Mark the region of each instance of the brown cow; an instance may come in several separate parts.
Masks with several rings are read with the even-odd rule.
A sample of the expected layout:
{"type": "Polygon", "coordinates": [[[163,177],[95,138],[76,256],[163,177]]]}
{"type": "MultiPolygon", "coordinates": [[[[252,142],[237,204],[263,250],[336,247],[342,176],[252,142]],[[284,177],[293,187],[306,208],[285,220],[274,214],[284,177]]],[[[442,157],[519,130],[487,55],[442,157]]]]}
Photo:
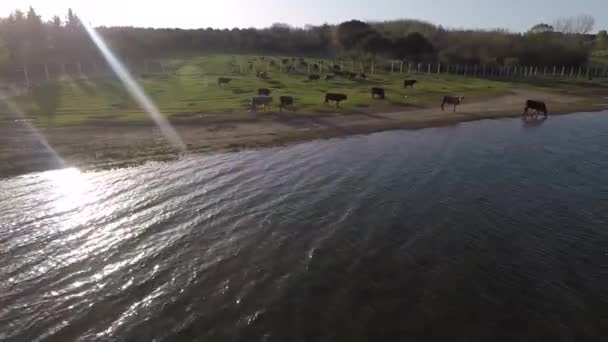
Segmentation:
{"type": "Polygon", "coordinates": [[[529,109],[533,109],[535,111],[533,115],[537,115],[540,112],[542,112],[546,118],[548,113],[547,107],[545,103],[541,101],[531,100],[527,100],[526,103],[524,111],[521,115],[528,115],[529,109]]]}
{"type": "Polygon", "coordinates": [[[226,84],[230,83],[232,79],[231,78],[223,77],[219,77],[218,80],[218,84],[220,87],[224,84],[226,84]]]}
{"type": "Polygon", "coordinates": [[[325,103],[329,103],[329,101],[335,101],[336,103],[336,107],[339,107],[339,103],[342,101],[347,100],[347,96],[345,94],[333,93],[326,93],[325,98],[325,103]]]}
{"type": "Polygon", "coordinates": [[[376,96],[380,99],[384,99],[385,97],[385,89],[380,87],[372,87],[371,90],[371,95],[373,100],[374,98],[375,100],[376,96]]]}
{"type": "Polygon", "coordinates": [[[294,102],[294,98],[291,96],[280,96],[280,110],[282,111],[284,107],[286,107],[293,106],[294,102]]]}
{"type": "Polygon", "coordinates": [[[405,87],[403,88],[412,87],[412,89],[417,82],[417,80],[404,80],[403,86],[405,87]]]}
{"type": "Polygon", "coordinates": [[[271,90],[267,88],[261,88],[257,90],[258,94],[258,95],[263,96],[269,96],[271,94],[271,90]]]}
{"type": "Polygon", "coordinates": [[[252,97],[251,98],[251,102],[252,110],[256,110],[258,105],[262,105],[265,111],[267,105],[269,105],[272,101],[272,97],[268,96],[254,96],[252,97]]]}
{"type": "Polygon", "coordinates": [[[318,81],[320,79],[320,75],[312,74],[313,75],[309,75],[308,78],[309,81],[318,81]]]}
{"type": "Polygon", "coordinates": [[[454,107],[453,111],[456,112],[456,106],[460,104],[461,104],[464,99],[464,97],[458,97],[448,96],[444,96],[443,99],[441,106],[442,112],[444,109],[445,104],[449,104],[454,106],[454,107]]]}

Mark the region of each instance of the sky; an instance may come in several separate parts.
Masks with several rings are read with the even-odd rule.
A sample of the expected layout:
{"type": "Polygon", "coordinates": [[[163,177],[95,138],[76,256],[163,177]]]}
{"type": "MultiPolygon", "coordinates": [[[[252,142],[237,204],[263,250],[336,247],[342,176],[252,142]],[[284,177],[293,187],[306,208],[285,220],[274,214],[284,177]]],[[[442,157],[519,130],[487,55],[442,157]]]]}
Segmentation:
{"type": "Polygon", "coordinates": [[[0,0],[0,17],[4,17],[17,8],[25,10],[31,5],[45,20],[54,15],[65,17],[68,8],[73,8],[79,16],[96,26],[122,26],[198,28],[268,27],[273,23],[279,22],[301,27],[307,24],[339,23],[351,19],[376,21],[405,18],[423,20],[449,28],[491,29],[502,28],[514,31],[523,31],[540,22],[552,23],[556,18],[581,14],[593,15],[596,20],[595,30],[608,29],[608,0],[335,0],[152,0],[0,0]]]}

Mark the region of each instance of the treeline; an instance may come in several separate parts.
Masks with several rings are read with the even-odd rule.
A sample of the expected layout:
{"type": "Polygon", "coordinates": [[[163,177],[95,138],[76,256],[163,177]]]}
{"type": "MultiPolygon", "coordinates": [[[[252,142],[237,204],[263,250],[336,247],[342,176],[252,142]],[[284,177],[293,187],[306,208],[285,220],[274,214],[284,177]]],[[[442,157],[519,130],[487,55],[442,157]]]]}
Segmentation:
{"type": "MultiPolygon", "coordinates": [[[[151,59],[214,52],[350,57],[361,59],[385,58],[407,60],[413,62],[436,62],[456,64],[517,65],[539,66],[554,65],[579,66],[589,62],[590,52],[601,44],[607,46],[606,32],[602,31],[597,35],[589,35],[589,22],[585,23],[585,31],[578,32],[572,27],[580,17],[575,17],[568,25],[568,18],[560,20],[562,32],[547,24],[538,24],[525,34],[504,31],[450,30],[417,20],[404,20],[370,23],[353,20],[336,25],[308,26],[304,28],[296,28],[283,24],[276,24],[264,29],[198,29],[194,30],[121,27],[100,27],[96,29],[119,56],[132,60],[151,59]]],[[[27,13],[16,11],[6,18],[0,18],[0,67],[34,63],[69,63],[100,58],[96,49],[87,35],[77,15],[70,10],[64,19],[57,16],[46,22],[31,7],[27,13]]]]}

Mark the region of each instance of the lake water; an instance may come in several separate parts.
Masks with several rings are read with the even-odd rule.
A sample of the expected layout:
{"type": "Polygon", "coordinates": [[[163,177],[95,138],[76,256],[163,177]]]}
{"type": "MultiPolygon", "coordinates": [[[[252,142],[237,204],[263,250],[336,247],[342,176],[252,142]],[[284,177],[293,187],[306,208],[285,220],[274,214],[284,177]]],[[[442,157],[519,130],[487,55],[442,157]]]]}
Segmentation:
{"type": "Polygon", "coordinates": [[[397,131],[307,143],[287,147],[205,156],[194,156],[170,163],[151,163],[135,168],[86,173],[71,169],[33,174],[0,181],[0,340],[27,341],[605,341],[608,337],[608,112],[551,117],[542,124],[528,125],[517,119],[479,121],[455,126],[414,131],[397,131]]]}

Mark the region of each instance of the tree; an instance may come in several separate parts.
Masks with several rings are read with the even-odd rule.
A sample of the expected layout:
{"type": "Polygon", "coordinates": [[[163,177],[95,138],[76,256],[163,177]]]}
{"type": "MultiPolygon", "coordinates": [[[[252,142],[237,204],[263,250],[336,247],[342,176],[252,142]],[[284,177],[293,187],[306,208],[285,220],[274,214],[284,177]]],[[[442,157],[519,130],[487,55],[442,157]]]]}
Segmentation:
{"type": "Polygon", "coordinates": [[[395,57],[402,59],[412,59],[415,61],[420,61],[421,58],[425,56],[433,53],[435,49],[431,42],[426,39],[423,35],[417,32],[408,34],[406,37],[399,38],[395,40],[393,46],[393,50],[395,57]]]}
{"type": "Polygon", "coordinates": [[[352,20],[350,21],[344,22],[338,25],[337,32],[338,40],[344,49],[349,50],[354,48],[362,41],[364,37],[371,34],[375,32],[369,24],[356,20],[352,20]]]}
{"type": "Polygon", "coordinates": [[[603,30],[599,31],[596,37],[595,44],[595,48],[599,50],[603,50],[608,49],[608,33],[606,30],[603,30]]]}
{"type": "Polygon", "coordinates": [[[539,23],[541,24],[538,24],[529,29],[528,33],[534,34],[539,33],[551,32],[555,31],[554,27],[551,25],[543,23],[539,23]]]}
{"type": "Polygon", "coordinates": [[[592,16],[582,14],[578,16],[560,18],[555,21],[554,24],[555,31],[560,32],[566,34],[587,34],[593,30],[595,22],[595,20],[592,16]]]}

